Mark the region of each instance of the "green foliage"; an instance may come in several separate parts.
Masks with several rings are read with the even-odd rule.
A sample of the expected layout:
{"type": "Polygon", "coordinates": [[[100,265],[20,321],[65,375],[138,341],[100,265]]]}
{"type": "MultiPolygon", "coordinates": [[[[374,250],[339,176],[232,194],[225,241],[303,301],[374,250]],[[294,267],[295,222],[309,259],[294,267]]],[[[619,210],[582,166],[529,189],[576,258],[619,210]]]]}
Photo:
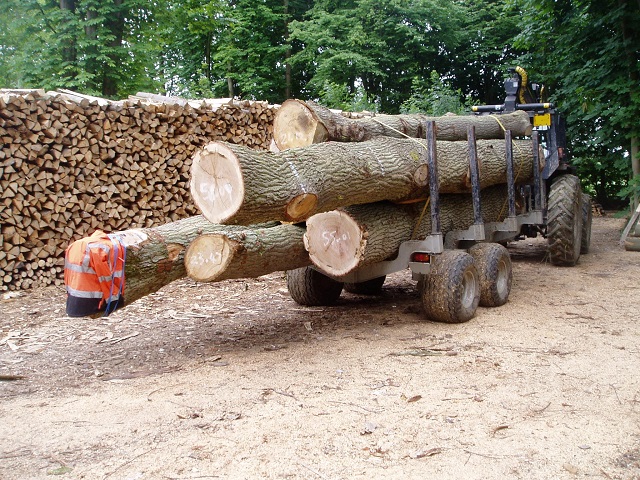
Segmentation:
{"type": "Polygon", "coordinates": [[[424,82],[416,76],[413,80],[411,96],[403,102],[400,109],[402,113],[422,113],[434,116],[439,116],[449,113],[461,114],[470,111],[467,102],[462,100],[463,96],[460,90],[454,90],[450,84],[442,79],[435,70],[432,71],[428,82],[424,82]]]}
{"type": "Polygon", "coordinates": [[[304,44],[305,48],[292,57],[292,63],[297,69],[305,71],[310,77],[306,93],[307,97],[318,98],[327,81],[346,86],[353,95],[360,85],[369,99],[375,99],[380,111],[396,113],[405,99],[410,96],[413,76],[427,76],[437,65],[446,64],[448,56],[460,42],[464,10],[460,3],[449,0],[444,1],[422,0],[353,0],[345,2],[335,2],[331,0],[322,0],[316,2],[304,21],[291,22],[291,37],[304,44]]]}
{"type": "Polygon", "coordinates": [[[517,44],[528,51],[521,59],[532,73],[544,79],[555,93],[553,98],[565,114],[568,126],[567,133],[575,163],[579,166],[581,175],[588,181],[602,204],[621,191],[628,192],[627,183],[629,178],[630,138],[640,136],[640,125],[637,120],[640,110],[638,53],[640,49],[640,8],[637,3],[623,0],[586,0],[557,2],[550,0],[516,0],[515,4],[522,12],[522,32],[517,39],[517,44]]]}
{"type": "Polygon", "coordinates": [[[520,11],[509,3],[498,0],[464,1],[466,9],[462,31],[462,39],[459,46],[455,49],[450,69],[447,73],[453,87],[476,99],[481,104],[500,104],[504,99],[503,81],[509,67],[515,66],[518,56],[524,52],[515,48],[513,44],[514,37],[521,31],[520,11]]]}
{"type": "Polygon", "coordinates": [[[36,87],[30,83],[30,73],[40,71],[43,67],[44,57],[40,51],[43,41],[47,41],[51,38],[50,31],[43,21],[36,16],[37,8],[35,2],[15,0],[5,0],[3,4],[3,13],[0,17],[0,87],[21,88],[36,87]]]}
{"type": "Polygon", "coordinates": [[[373,102],[369,100],[363,87],[358,85],[354,93],[350,93],[348,85],[334,83],[327,80],[319,94],[320,98],[319,103],[329,108],[343,110],[343,111],[360,112],[365,111],[376,112],[377,105],[373,102]]]}
{"type": "Polygon", "coordinates": [[[349,110],[353,97],[346,84],[339,84],[326,80],[324,84],[323,88],[320,92],[320,103],[328,108],[344,110],[349,110]]]}
{"type": "MultiPolygon", "coordinates": [[[[306,3],[299,0],[238,0],[234,1],[214,0],[207,2],[198,2],[194,0],[175,1],[171,14],[167,16],[167,29],[163,33],[166,54],[162,61],[168,80],[168,91],[186,96],[236,96],[244,98],[282,102],[286,96],[286,71],[287,57],[291,51],[301,47],[288,41],[288,24],[292,19],[301,18],[307,9],[306,3]]],[[[300,80],[300,74],[293,81],[294,91],[299,90],[300,80]]]]}
{"type": "MultiPolygon", "coordinates": [[[[140,87],[156,87],[154,57],[157,52],[156,42],[150,41],[153,30],[148,28],[153,19],[153,12],[147,8],[148,3],[141,0],[76,0],[72,2],[56,2],[49,0],[7,0],[12,13],[9,17],[10,22],[1,26],[0,49],[8,55],[2,55],[1,65],[6,67],[0,77],[3,85],[45,89],[66,88],[78,90],[82,92],[113,97],[122,97],[140,87]]],[[[3,23],[7,21],[3,14],[3,23]]]]}
{"type": "Polygon", "coordinates": [[[636,175],[628,181],[626,186],[619,191],[618,196],[624,199],[632,199],[640,197],[640,175],[636,175]]]}

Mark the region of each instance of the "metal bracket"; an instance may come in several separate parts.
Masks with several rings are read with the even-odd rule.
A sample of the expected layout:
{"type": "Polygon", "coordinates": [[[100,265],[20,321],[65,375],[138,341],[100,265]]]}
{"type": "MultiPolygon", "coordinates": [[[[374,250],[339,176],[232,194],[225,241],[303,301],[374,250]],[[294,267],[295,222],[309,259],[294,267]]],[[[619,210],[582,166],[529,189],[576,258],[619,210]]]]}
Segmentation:
{"type": "MultiPolygon", "coordinates": [[[[410,267],[412,271],[416,271],[423,274],[429,273],[431,265],[429,263],[417,262],[411,262],[412,255],[417,252],[426,253],[430,255],[440,254],[444,251],[443,238],[442,234],[428,235],[424,240],[412,240],[403,242],[400,246],[397,257],[392,260],[384,261],[374,264],[362,267],[346,275],[338,277],[329,276],[338,281],[348,283],[357,283],[365,281],[402,270],[410,267]]],[[[318,269],[325,275],[327,274],[318,269]]]]}

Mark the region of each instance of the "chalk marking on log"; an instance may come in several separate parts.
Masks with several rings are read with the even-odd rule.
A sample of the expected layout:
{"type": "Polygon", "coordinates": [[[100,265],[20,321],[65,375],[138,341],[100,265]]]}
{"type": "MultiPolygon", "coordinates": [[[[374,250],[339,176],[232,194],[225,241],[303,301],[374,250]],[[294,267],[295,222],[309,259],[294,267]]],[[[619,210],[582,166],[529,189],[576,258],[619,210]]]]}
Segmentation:
{"type": "Polygon", "coordinates": [[[142,230],[132,229],[127,231],[116,232],[114,233],[127,247],[132,246],[136,246],[148,239],[148,235],[143,232],[142,230]]]}
{"type": "Polygon", "coordinates": [[[383,176],[387,173],[386,172],[382,163],[379,158],[375,153],[372,148],[368,145],[367,147],[369,150],[373,155],[379,166],[383,176]]]}
{"type": "Polygon", "coordinates": [[[337,229],[332,231],[324,231],[322,234],[323,241],[325,249],[327,249],[335,243],[338,244],[342,242],[345,242],[351,239],[350,233],[348,232],[337,235],[337,229]]]}
{"type": "Polygon", "coordinates": [[[224,204],[224,198],[232,199],[233,187],[228,181],[221,187],[223,188],[219,188],[213,183],[206,183],[204,182],[200,184],[200,192],[204,197],[207,201],[211,202],[212,206],[216,204],[217,197],[224,204]]]}
{"type": "Polygon", "coordinates": [[[298,172],[295,166],[291,161],[292,160],[287,160],[287,162],[298,183],[300,188],[304,194],[307,194],[308,192],[303,182],[302,183],[301,177],[298,172]]]}
{"type": "Polygon", "coordinates": [[[221,252],[210,252],[208,256],[203,256],[202,252],[198,252],[198,254],[190,259],[190,264],[194,266],[200,266],[211,263],[219,266],[222,262],[222,256],[221,252]]]}

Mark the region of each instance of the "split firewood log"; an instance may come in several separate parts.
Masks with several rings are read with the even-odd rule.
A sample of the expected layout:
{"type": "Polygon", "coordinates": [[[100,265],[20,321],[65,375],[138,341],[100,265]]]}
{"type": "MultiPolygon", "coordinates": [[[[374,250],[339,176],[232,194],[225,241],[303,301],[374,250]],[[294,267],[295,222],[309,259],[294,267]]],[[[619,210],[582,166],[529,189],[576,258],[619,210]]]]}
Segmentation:
{"type": "MultiPolygon", "coordinates": [[[[426,159],[426,141],[381,137],[367,142],[351,143],[331,142],[313,145],[300,149],[285,150],[277,153],[253,150],[242,146],[213,141],[195,154],[192,165],[191,191],[193,199],[205,217],[214,223],[253,224],[270,220],[300,222],[314,214],[349,205],[371,203],[383,200],[400,201],[414,200],[428,195],[429,174],[426,159]]],[[[439,185],[441,193],[470,192],[468,142],[437,142],[439,185]]],[[[477,144],[481,183],[481,188],[506,182],[505,144],[500,140],[479,140],[477,144]]],[[[532,140],[515,141],[514,158],[519,182],[529,181],[533,171],[532,140]]]]}
{"type": "Polygon", "coordinates": [[[254,278],[277,271],[291,270],[312,264],[304,247],[303,238],[305,227],[300,225],[283,224],[266,228],[250,228],[222,233],[212,233],[200,235],[192,242],[187,250],[184,263],[189,277],[199,282],[209,282],[237,278],[254,278]]]}
{"type": "MultiPolygon", "coordinates": [[[[379,202],[374,204],[352,206],[315,215],[307,220],[307,230],[304,236],[305,247],[309,253],[311,261],[325,273],[338,277],[345,275],[361,267],[389,259],[395,256],[402,242],[413,239],[422,239],[431,233],[431,220],[429,208],[423,202],[410,205],[400,205],[389,202],[379,202]]],[[[440,214],[441,228],[443,235],[453,230],[466,229],[474,223],[472,196],[467,194],[445,194],[440,196],[440,214]]],[[[484,189],[481,193],[481,208],[483,220],[487,222],[504,220],[507,210],[507,194],[505,184],[484,189]]]]}
{"type": "Polygon", "coordinates": [[[437,128],[437,140],[455,141],[467,139],[467,130],[470,125],[475,126],[477,139],[504,139],[504,130],[511,130],[514,137],[531,135],[532,127],[528,114],[522,110],[497,116],[483,115],[448,115],[437,117],[416,114],[408,115],[378,115],[357,119],[349,119],[311,101],[306,102],[291,99],[284,102],[276,114],[273,129],[275,143],[280,150],[295,148],[328,141],[353,142],[365,141],[379,136],[424,138],[425,134],[424,126],[427,121],[435,120],[437,128]]]}

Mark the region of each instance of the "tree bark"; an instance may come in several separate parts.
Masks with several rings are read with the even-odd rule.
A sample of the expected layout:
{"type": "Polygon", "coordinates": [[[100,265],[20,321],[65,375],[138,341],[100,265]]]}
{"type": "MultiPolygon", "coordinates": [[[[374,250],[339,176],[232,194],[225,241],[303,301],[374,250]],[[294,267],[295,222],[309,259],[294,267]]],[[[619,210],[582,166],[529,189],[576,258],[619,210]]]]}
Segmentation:
{"type": "MultiPolygon", "coordinates": [[[[61,34],[67,36],[61,49],[63,66],[68,67],[71,65],[76,66],[77,56],[77,35],[74,29],[72,20],[76,13],[76,9],[75,0],[60,0],[59,5],[62,12],[61,25],[62,32],[53,32],[57,35],[61,34]]],[[[72,73],[70,77],[75,78],[76,75],[75,68],[71,68],[72,73]]]]}
{"type": "Polygon", "coordinates": [[[102,91],[102,95],[108,97],[116,97],[118,89],[118,83],[121,74],[119,64],[121,60],[118,51],[123,45],[126,16],[126,6],[123,7],[123,0],[112,0],[114,10],[109,17],[105,18],[105,26],[109,33],[111,39],[108,43],[109,51],[112,53],[107,54],[111,62],[104,62],[102,74],[103,76],[102,91]]]}
{"type": "Polygon", "coordinates": [[[188,277],[201,282],[209,282],[237,278],[254,278],[277,271],[290,270],[310,265],[311,261],[304,247],[303,236],[305,230],[303,226],[286,224],[267,228],[259,228],[223,233],[201,235],[192,242],[187,250],[184,261],[188,277]]]}
{"type": "MultiPolygon", "coordinates": [[[[125,269],[125,301],[129,304],[140,298],[156,291],[170,283],[187,275],[184,261],[185,252],[190,243],[202,234],[214,234],[231,235],[241,231],[246,232],[251,229],[247,227],[229,226],[212,224],[201,216],[196,216],[167,224],[154,228],[132,229],[116,232],[127,247],[127,253],[125,269]]],[[[264,229],[267,225],[261,225],[254,227],[264,229]]]]}
{"type": "Polygon", "coordinates": [[[425,134],[424,126],[426,121],[435,120],[437,127],[437,139],[450,141],[467,140],[467,127],[473,124],[476,128],[476,139],[497,139],[504,138],[503,128],[511,130],[514,137],[531,135],[532,127],[528,114],[522,111],[496,116],[487,115],[483,116],[471,115],[467,116],[447,115],[440,117],[428,117],[424,115],[379,115],[357,119],[349,119],[313,102],[306,102],[292,99],[284,102],[278,111],[274,120],[274,140],[279,149],[296,148],[328,141],[359,142],[382,136],[401,138],[409,137],[424,138],[425,134]]]}
{"type": "MultiPolygon", "coordinates": [[[[400,139],[381,137],[368,142],[351,143],[329,142],[277,153],[256,151],[245,147],[218,142],[211,143],[194,155],[191,171],[191,192],[195,202],[207,219],[214,223],[252,224],[272,220],[291,222],[302,221],[314,214],[349,205],[371,203],[383,200],[410,201],[428,196],[429,173],[426,161],[426,142],[415,139],[400,139]]],[[[440,193],[454,193],[470,191],[470,184],[467,142],[450,142],[440,141],[437,146],[440,193]]],[[[505,147],[502,140],[480,140],[477,145],[482,187],[506,182],[505,147]]],[[[516,141],[514,151],[515,170],[520,182],[526,181],[533,175],[532,141],[516,141]]]]}
{"type": "MultiPolygon", "coordinates": [[[[398,205],[388,202],[354,206],[315,215],[307,220],[307,230],[304,236],[305,246],[313,263],[325,273],[338,277],[348,274],[358,268],[383,261],[395,256],[402,242],[412,239],[422,239],[431,233],[431,219],[428,206],[424,215],[424,202],[407,206],[398,205]]],[[[472,197],[467,194],[450,194],[440,196],[441,233],[445,234],[452,230],[465,229],[474,224],[472,197]]],[[[500,185],[485,189],[481,195],[481,205],[483,218],[486,222],[503,220],[507,211],[506,203],[507,199],[506,186],[500,185]]]]}

